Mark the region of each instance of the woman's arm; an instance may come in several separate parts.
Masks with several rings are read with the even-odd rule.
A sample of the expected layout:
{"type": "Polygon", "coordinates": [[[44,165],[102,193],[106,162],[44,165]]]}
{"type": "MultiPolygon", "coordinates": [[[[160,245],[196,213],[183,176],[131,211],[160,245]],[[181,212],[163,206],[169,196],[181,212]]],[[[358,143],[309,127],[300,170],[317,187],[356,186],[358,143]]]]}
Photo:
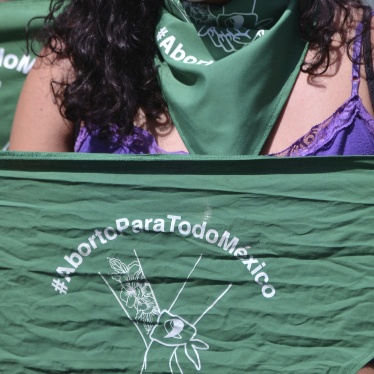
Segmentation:
{"type": "Polygon", "coordinates": [[[66,61],[61,61],[53,60],[51,55],[50,57],[39,58],[30,72],[26,80],[19,99],[13,124],[10,141],[10,150],[18,151],[57,152],[64,152],[73,151],[74,131],[72,124],[62,117],[57,103],[52,91],[51,84],[51,80],[61,81],[63,77],[66,77],[70,67],[70,63],[66,61]]]}

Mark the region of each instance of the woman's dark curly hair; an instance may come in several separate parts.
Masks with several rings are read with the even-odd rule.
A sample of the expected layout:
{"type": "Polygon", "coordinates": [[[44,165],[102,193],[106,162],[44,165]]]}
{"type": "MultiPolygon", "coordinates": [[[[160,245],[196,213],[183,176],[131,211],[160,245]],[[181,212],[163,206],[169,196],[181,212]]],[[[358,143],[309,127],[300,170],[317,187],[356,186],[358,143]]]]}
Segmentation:
{"type": "Polygon", "coordinates": [[[324,74],[330,64],[331,52],[331,44],[334,36],[340,38],[341,44],[346,44],[348,53],[350,57],[351,46],[355,39],[362,35],[352,36],[352,26],[354,30],[359,18],[363,24],[362,33],[371,32],[371,8],[368,6],[364,6],[362,0],[300,0],[301,14],[300,30],[303,37],[309,43],[315,53],[314,60],[302,64],[302,71],[311,74],[324,74]]]}
{"type": "MultiPolygon", "coordinates": [[[[55,97],[60,107],[61,114],[76,126],[84,123],[90,130],[96,123],[104,134],[110,132],[113,124],[117,125],[122,133],[127,134],[131,132],[134,120],[140,107],[144,109],[148,120],[154,120],[168,111],[159,86],[154,60],[157,50],[154,35],[163,0],[51,0],[50,13],[45,17],[44,24],[39,40],[45,45],[44,51],[50,51],[55,59],[68,59],[72,65],[74,78],[71,82],[67,78],[60,82],[51,82],[55,97]]],[[[370,8],[364,7],[360,0],[300,0],[301,12],[301,34],[317,51],[313,62],[302,65],[302,70],[310,74],[318,74],[326,69],[330,62],[330,47],[333,35],[340,34],[343,43],[352,43],[352,38],[347,36],[346,27],[353,19],[353,13],[362,15],[366,30],[370,24],[370,8]]]]}
{"type": "Polygon", "coordinates": [[[166,113],[166,106],[159,88],[154,58],[156,51],[156,44],[154,36],[156,24],[159,18],[162,0],[51,0],[50,12],[45,19],[44,26],[38,38],[46,47],[43,51],[56,59],[68,59],[73,69],[73,81],[66,79],[61,82],[52,82],[52,88],[56,99],[60,107],[61,114],[76,126],[84,123],[89,129],[98,124],[103,132],[110,132],[115,123],[123,133],[130,133],[133,121],[140,107],[144,109],[148,120],[154,120],[162,113],[166,113]]]}

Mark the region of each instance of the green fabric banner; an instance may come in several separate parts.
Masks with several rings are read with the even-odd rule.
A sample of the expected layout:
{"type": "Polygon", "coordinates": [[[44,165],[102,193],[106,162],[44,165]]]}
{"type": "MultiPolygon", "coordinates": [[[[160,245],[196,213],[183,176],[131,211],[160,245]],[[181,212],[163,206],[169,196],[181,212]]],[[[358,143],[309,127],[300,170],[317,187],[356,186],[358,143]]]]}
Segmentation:
{"type": "MultiPolygon", "coordinates": [[[[35,61],[35,56],[31,53],[27,55],[26,36],[26,29],[29,21],[34,17],[46,15],[48,11],[49,0],[11,0],[4,2],[0,2],[0,150],[8,143],[12,121],[20,92],[27,74],[31,69],[35,61]]],[[[31,24],[30,32],[34,31],[42,24],[39,19],[31,24]]]]}
{"type": "Polygon", "coordinates": [[[236,157],[230,158],[183,156],[120,157],[115,155],[17,154],[8,153],[0,156],[1,223],[0,227],[1,267],[0,350],[1,369],[6,373],[267,373],[330,373],[353,374],[374,356],[374,241],[373,237],[374,217],[374,157],[284,159],[236,157]]]}

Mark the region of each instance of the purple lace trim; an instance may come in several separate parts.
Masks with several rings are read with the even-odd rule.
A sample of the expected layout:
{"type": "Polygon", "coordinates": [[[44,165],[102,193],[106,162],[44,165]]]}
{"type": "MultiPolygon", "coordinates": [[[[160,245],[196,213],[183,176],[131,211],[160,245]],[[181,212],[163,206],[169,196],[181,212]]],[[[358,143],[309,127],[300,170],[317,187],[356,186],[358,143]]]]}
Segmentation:
{"type": "Polygon", "coordinates": [[[134,127],[132,132],[130,135],[121,137],[115,133],[109,137],[100,137],[98,129],[89,133],[85,127],[81,127],[73,151],[83,153],[102,153],[125,154],[186,154],[188,153],[183,151],[171,152],[167,152],[158,146],[154,137],[150,133],[143,129],[138,127],[134,127]]]}
{"type": "Polygon", "coordinates": [[[351,155],[374,154],[374,120],[367,111],[363,105],[361,100],[358,96],[350,97],[350,98],[331,115],[328,119],[317,125],[313,126],[309,132],[300,138],[289,147],[282,151],[271,155],[273,156],[284,157],[300,157],[321,155],[325,156],[342,155],[351,155]]]}
{"type": "MultiPolygon", "coordinates": [[[[350,98],[339,107],[328,119],[317,125],[313,126],[309,132],[299,139],[289,147],[283,151],[272,155],[285,157],[296,156],[309,156],[358,155],[367,155],[374,154],[374,120],[363,105],[359,95],[360,73],[360,65],[356,63],[352,64],[352,89],[350,98]]],[[[360,35],[355,42],[353,49],[353,61],[358,61],[360,56],[362,39],[360,35]]],[[[362,34],[362,24],[359,24],[356,31],[356,35],[362,34]]]]}

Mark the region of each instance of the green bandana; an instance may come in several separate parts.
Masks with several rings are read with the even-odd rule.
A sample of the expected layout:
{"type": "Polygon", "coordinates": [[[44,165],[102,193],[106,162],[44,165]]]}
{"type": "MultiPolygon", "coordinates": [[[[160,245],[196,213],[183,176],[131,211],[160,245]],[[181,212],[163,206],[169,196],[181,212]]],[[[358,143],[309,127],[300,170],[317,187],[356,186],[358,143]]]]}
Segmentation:
{"type": "MultiPolygon", "coordinates": [[[[26,55],[26,27],[31,18],[38,16],[45,15],[48,10],[49,0],[13,0],[6,2],[0,2],[0,149],[4,147],[9,139],[10,131],[16,106],[20,92],[27,74],[31,69],[35,61],[35,55],[26,55]]],[[[32,23],[32,30],[41,25],[41,21],[37,21],[32,23]]]]}
{"type": "Polygon", "coordinates": [[[298,0],[233,0],[224,6],[210,6],[178,0],[165,0],[165,8],[156,31],[156,38],[160,53],[160,81],[173,120],[190,152],[201,154],[255,154],[259,153],[289,95],[297,75],[304,54],[305,46],[299,34],[299,19],[298,0]]]}
{"type": "Polygon", "coordinates": [[[64,154],[22,154],[2,153],[0,159],[1,184],[0,249],[1,260],[0,359],[2,373],[53,374],[89,373],[258,374],[300,373],[317,374],[354,374],[374,357],[374,248],[373,244],[374,198],[371,187],[374,176],[374,157],[316,158],[264,158],[201,156],[143,156],[64,154]]]}

